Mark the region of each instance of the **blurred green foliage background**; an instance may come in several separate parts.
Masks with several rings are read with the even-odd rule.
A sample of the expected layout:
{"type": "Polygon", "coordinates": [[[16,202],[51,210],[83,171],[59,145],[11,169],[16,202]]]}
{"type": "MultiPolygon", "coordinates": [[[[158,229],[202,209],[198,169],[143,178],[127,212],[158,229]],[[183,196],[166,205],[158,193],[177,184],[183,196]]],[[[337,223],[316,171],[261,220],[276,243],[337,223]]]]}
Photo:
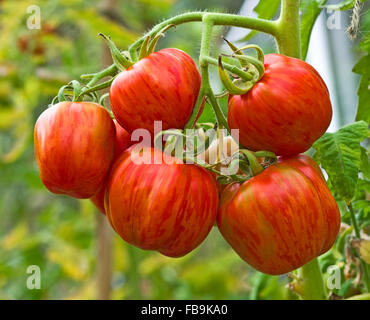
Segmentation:
{"type": "MultiPolygon", "coordinates": [[[[152,299],[213,299],[286,298],[288,293],[285,287],[286,278],[270,277],[254,272],[231,250],[215,228],[205,242],[195,251],[183,258],[171,259],[154,252],[147,252],[131,247],[114,234],[104,218],[88,200],[81,201],[51,194],[41,183],[34,157],[33,142],[33,126],[38,116],[46,108],[61,86],[83,73],[95,72],[110,64],[110,57],[97,33],[101,32],[110,35],[120,48],[125,48],[150,27],[161,19],[188,10],[211,9],[237,13],[242,1],[214,0],[120,0],[103,1],[79,0],[20,0],[16,1],[4,0],[0,2],[0,223],[0,299],[94,299],[98,298],[127,299],[143,298],[152,299]],[[41,271],[41,289],[30,290],[26,288],[27,268],[31,265],[38,265],[41,271]],[[26,10],[32,4],[41,8],[41,29],[27,29],[27,20],[30,15],[26,10]]],[[[180,26],[160,41],[160,46],[173,46],[185,50],[196,59],[199,48],[200,24],[189,24],[186,28],[180,26]]]]}

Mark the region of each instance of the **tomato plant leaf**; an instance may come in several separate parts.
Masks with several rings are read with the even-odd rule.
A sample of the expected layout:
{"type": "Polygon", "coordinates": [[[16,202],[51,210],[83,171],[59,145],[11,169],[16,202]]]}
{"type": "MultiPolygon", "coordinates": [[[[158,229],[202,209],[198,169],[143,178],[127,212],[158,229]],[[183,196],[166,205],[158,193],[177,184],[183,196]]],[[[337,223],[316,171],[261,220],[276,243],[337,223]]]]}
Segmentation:
{"type": "MultiPolygon", "coordinates": [[[[348,10],[353,8],[355,4],[356,0],[346,0],[339,2],[340,3],[326,5],[325,8],[330,9],[328,10],[343,11],[348,10]]],[[[368,0],[361,0],[361,2],[365,2],[368,0]]]]}
{"type": "Polygon", "coordinates": [[[360,60],[355,66],[352,71],[362,76],[358,90],[358,104],[356,118],[357,121],[362,120],[366,120],[369,124],[370,120],[370,71],[369,67],[370,63],[370,55],[366,55],[360,59],[360,60]]]}
{"type": "Polygon", "coordinates": [[[311,33],[316,20],[320,13],[324,4],[328,1],[326,0],[302,0],[300,4],[300,8],[301,12],[300,23],[301,47],[301,51],[302,59],[305,60],[307,55],[309,44],[311,33]]]}
{"type": "MultiPolygon", "coordinates": [[[[365,34],[363,37],[359,46],[360,49],[365,52],[370,52],[370,33],[366,33],[365,32],[367,31],[370,24],[370,21],[369,22],[367,26],[366,23],[363,27],[363,31],[365,34]]],[[[370,18],[368,19],[370,20],[370,18]]]]}
{"type": "Polygon", "coordinates": [[[348,203],[350,203],[355,193],[358,178],[358,174],[361,163],[361,149],[360,142],[369,136],[368,124],[364,121],[359,121],[346,126],[333,133],[325,133],[320,139],[315,142],[313,146],[316,150],[315,158],[319,161],[327,173],[330,181],[333,187],[340,197],[341,197],[348,203]]]}
{"type": "Polygon", "coordinates": [[[355,0],[346,0],[339,2],[340,3],[326,5],[325,8],[330,9],[328,10],[333,10],[337,11],[338,10],[343,11],[348,10],[354,7],[355,3],[355,0]]]}

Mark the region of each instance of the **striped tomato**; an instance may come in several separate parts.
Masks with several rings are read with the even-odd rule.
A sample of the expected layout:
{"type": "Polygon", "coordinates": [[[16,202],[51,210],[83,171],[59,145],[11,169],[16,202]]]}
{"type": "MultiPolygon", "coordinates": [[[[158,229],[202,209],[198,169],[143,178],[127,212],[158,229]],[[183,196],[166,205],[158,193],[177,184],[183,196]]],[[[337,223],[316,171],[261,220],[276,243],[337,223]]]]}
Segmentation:
{"type": "Polygon", "coordinates": [[[42,182],[52,193],[63,194],[78,198],[89,198],[95,194],[104,180],[112,161],[114,153],[114,143],[115,129],[114,124],[108,112],[100,105],[90,102],[61,102],[45,110],[37,120],[34,131],[35,154],[42,182]]]}
{"type": "Polygon", "coordinates": [[[328,90],[323,80],[313,67],[301,60],[277,54],[267,54],[265,58],[265,72],[261,80],[255,84],[253,88],[245,94],[230,96],[228,104],[228,122],[231,129],[239,129],[239,142],[248,149],[255,151],[262,150],[269,150],[278,155],[294,155],[305,151],[311,147],[312,143],[324,133],[330,124],[332,116],[332,109],[328,90]]]}
{"type": "Polygon", "coordinates": [[[262,272],[275,275],[289,272],[307,263],[314,258],[327,251],[333,244],[339,231],[340,219],[339,209],[324,180],[320,170],[313,160],[304,155],[280,160],[241,185],[237,183],[229,185],[223,192],[217,221],[220,232],[232,247],[245,261],[256,269],[262,272]]]}
{"type": "Polygon", "coordinates": [[[111,86],[110,91],[110,99],[114,115],[118,122],[130,132],[140,128],[146,129],[153,133],[153,125],[154,121],[162,121],[162,126],[163,130],[171,128],[183,128],[191,114],[199,92],[201,80],[200,74],[194,62],[190,56],[184,52],[180,50],[172,48],[167,48],[151,54],[140,60],[128,69],[123,71],[116,77],[111,86]]]}
{"type": "Polygon", "coordinates": [[[122,154],[113,166],[108,182],[105,198],[105,208],[107,212],[107,216],[114,230],[127,242],[143,249],[150,250],[156,250],[167,256],[174,257],[181,257],[196,248],[205,238],[211,229],[216,219],[218,204],[218,193],[216,184],[212,176],[204,169],[195,165],[185,164],[179,160],[164,154],[160,151],[152,148],[145,148],[141,154],[146,154],[152,159],[151,164],[137,163],[133,155],[135,145],[122,154]],[[154,164],[153,159],[157,160],[154,164]]]}

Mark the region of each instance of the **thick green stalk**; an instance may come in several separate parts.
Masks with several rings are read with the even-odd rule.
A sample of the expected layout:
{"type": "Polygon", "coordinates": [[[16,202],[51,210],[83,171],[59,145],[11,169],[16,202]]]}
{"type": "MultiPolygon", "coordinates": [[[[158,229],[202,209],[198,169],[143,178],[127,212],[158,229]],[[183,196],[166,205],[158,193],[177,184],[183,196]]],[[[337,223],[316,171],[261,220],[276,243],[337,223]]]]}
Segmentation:
{"type": "Polygon", "coordinates": [[[137,59],[137,50],[142,43],[145,39],[146,37],[155,35],[157,33],[166,26],[171,24],[178,25],[189,22],[202,21],[202,18],[204,14],[204,12],[188,12],[190,13],[186,13],[175,16],[169,19],[165,20],[158,24],[142,37],[136,41],[130,46],[128,50],[131,58],[134,61],[138,60],[137,59]]]}
{"type": "MultiPolygon", "coordinates": [[[[205,15],[203,18],[203,26],[201,43],[200,56],[199,61],[201,69],[201,77],[202,77],[200,93],[202,97],[205,96],[209,98],[212,107],[215,113],[216,117],[218,123],[226,128],[229,128],[225,117],[215,98],[209,81],[208,62],[204,57],[208,57],[210,49],[210,45],[212,33],[212,29],[214,25],[212,20],[209,19],[209,16],[205,15]]],[[[192,127],[199,114],[200,105],[197,104],[194,109],[190,118],[187,123],[185,127],[188,128],[192,127]]],[[[198,96],[198,104],[200,98],[198,96]]]]}
{"type": "Polygon", "coordinates": [[[297,58],[301,57],[300,39],[299,24],[299,0],[282,0],[282,5],[280,18],[278,19],[276,32],[275,34],[279,52],[285,55],[297,58]]]}
{"type": "MultiPolygon", "coordinates": [[[[233,65],[223,62],[222,64],[225,69],[232,73],[237,75],[245,80],[252,80],[254,76],[252,73],[246,72],[242,70],[238,67],[234,65],[233,65]]],[[[213,65],[218,66],[218,60],[214,58],[208,56],[204,56],[203,59],[204,60],[213,65]]]]}
{"type": "Polygon", "coordinates": [[[267,33],[273,35],[275,35],[277,28],[276,23],[272,21],[248,17],[232,14],[221,13],[203,12],[191,12],[189,13],[184,13],[166,20],[157,25],[151,30],[138,40],[129,47],[129,53],[132,60],[135,61],[137,58],[137,50],[141,44],[142,44],[146,37],[156,35],[164,27],[170,24],[177,25],[189,22],[204,21],[206,20],[211,21],[213,25],[220,25],[240,27],[251,29],[267,33]]]}
{"type": "Polygon", "coordinates": [[[94,75],[91,80],[87,83],[87,87],[92,87],[102,79],[105,77],[109,76],[113,76],[117,73],[117,69],[115,65],[114,64],[110,65],[110,66],[95,74],[94,75]]]}
{"type": "Polygon", "coordinates": [[[300,297],[305,300],[327,300],[327,295],[325,289],[321,271],[317,257],[302,267],[298,271],[298,275],[300,280],[299,284],[301,288],[299,294],[300,297]]]}
{"type": "MultiPolygon", "coordinates": [[[[200,92],[200,94],[208,97],[210,103],[215,113],[217,121],[220,125],[228,129],[228,126],[226,118],[221,109],[210,85],[209,76],[209,71],[208,69],[209,63],[213,64],[217,61],[210,57],[210,46],[212,34],[212,30],[215,25],[224,25],[248,28],[260,31],[274,35],[276,31],[276,25],[274,22],[261,19],[258,19],[236,15],[217,13],[202,13],[202,18],[203,26],[199,61],[201,69],[202,81],[200,92]]],[[[198,96],[198,101],[188,122],[186,128],[192,127],[198,115],[200,106],[200,99],[198,96]]],[[[232,66],[227,65],[227,68],[232,68],[232,66]]],[[[180,21],[177,17],[177,21],[180,21]]]]}
{"type": "Polygon", "coordinates": [[[94,74],[88,75],[82,75],[81,78],[87,78],[87,77],[91,79],[86,85],[86,86],[82,88],[80,93],[78,97],[79,98],[83,95],[88,93],[97,91],[105,88],[110,86],[113,80],[111,79],[103,83],[96,85],[100,80],[104,78],[109,76],[113,77],[117,72],[117,69],[114,63],[108,67],[94,74]]]}

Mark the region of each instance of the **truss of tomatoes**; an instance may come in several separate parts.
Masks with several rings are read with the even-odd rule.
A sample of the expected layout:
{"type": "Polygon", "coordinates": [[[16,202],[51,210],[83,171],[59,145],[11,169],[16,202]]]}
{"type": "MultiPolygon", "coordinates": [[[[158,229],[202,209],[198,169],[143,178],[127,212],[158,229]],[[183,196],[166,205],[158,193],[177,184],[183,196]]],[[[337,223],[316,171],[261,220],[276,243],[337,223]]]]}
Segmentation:
{"type": "Polygon", "coordinates": [[[118,75],[110,87],[110,99],[115,121],[102,106],[91,102],[61,102],[45,110],[38,119],[34,130],[35,154],[42,182],[52,192],[82,199],[89,198],[107,217],[113,229],[127,242],[144,250],[156,250],[167,256],[178,257],[185,255],[201,244],[216,222],[221,234],[242,259],[259,271],[270,274],[281,274],[294,270],[327,251],[333,244],[339,231],[340,217],[338,207],[317,164],[304,153],[326,130],[331,120],[332,112],[328,91],[319,74],[306,62],[276,54],[265,55],[265,75],[246,95],[229,95],[228,116],[229,127],[240,129],[240,143],[251,151],[268,150],[279,155],[278,161],[244,183],[231,183],[221,192],[214,177],[205,169],[194,164],[187,164],[156,149],[147,147],[149,154],[165,160],[160,164],[135,164],[131,156],[135,149],[129,133],[142,127],[151,131],[154,120],[161,120],[164,129],[184,127],[191,114],[200,89],[201,78],[194,62],[186,53],[177,49],[164,49],[149,55],[118,75]]]}

